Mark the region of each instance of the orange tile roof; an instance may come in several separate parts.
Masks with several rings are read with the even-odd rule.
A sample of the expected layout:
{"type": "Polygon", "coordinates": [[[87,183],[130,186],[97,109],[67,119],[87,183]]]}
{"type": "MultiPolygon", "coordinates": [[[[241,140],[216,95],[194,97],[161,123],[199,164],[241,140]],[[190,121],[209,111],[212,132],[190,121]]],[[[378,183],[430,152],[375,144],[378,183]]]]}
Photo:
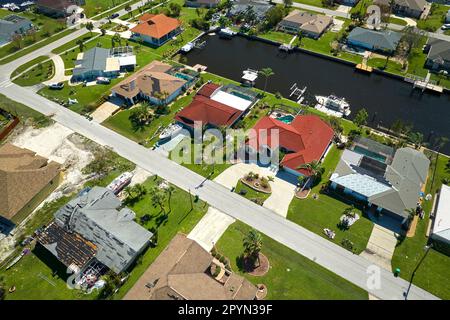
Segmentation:
{"type": "Polygon", "coordinates": [[[163,37],[179,27],[180,27],[181,23],[178,19],[172,18],[162,14],[155,15],[151,14],[145,14],[139,18],[140,21],[138,25],[130,30],[131,32],[152,37],[153,38],[159,39],[163,37]]]}

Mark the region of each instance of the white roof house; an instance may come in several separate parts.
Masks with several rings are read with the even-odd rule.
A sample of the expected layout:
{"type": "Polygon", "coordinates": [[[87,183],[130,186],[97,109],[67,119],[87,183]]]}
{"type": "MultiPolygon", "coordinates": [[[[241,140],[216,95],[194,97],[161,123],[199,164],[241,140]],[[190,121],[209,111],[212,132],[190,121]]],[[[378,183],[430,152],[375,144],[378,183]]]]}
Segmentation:
{"type": "Polygon", "coordinates": [[[211,99],[229,106],[239,110],[241,111],[245,111],[246,110],[252,105],[253,101],[241,98],[237,96],[224,91],[218,90],[220,91],[215,92],[210,98],[211,99]]]}
{"type": "Polygon", "coordinates": [[[431,237],[435,239],[450,243],[450,186],[444,185],[443,183],[440,193],[435,212],[435,216],[433,228],[431,237]]]}

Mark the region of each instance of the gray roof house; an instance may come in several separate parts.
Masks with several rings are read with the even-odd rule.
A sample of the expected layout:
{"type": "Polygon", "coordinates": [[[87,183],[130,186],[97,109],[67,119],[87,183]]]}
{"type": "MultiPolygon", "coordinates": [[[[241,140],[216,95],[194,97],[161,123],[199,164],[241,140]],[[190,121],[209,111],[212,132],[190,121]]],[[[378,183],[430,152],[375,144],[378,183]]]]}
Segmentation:
{"type": "Polygon", "coordinates": [[[232,7],[227,14],[230,16],[235,16],[246,12],[246,11],[251,9],[254,13],[257,20],[264,20],[266,14],[273,6],[269,1],[263,0],[235,0],[232,7]]]}
{"type": "Polygon", "coordinates": [[[449,255],[450,255],[450,186],[443,184],[441,187],[438,197],[436,201],[435,209],[433,213],[434,218],[431,233],[431,237],[436,245],[434,247],[449,255]]]}
{"type": "Polygon", "coordinates": [[[429,47],[427,58],[425,64],[426,67],[434,71],[439,72],[440,70],[444,70],[450,73],[450,42],[433,38],[429,38],[427,44],[429,47]]]}
{"type": "Polygon", "coordinates": [[[138,256],[148,245],[153,234],[135,222],[134,223],[135,213],[126,207],[122,208],[120,200],[110,190],[100,187],[95,187],[69,202],[55,213],[55,221],[43,233],[39,238],[39,242],[56,256],[62,262],[69,265],[75,261],[82,261],[73,269],[82,269],[90,258],[94,258],[101,263],[116,273],[120,273],[128,268],[138,256]],[[71,248],[67,243],[74,243],[72,239],[78,239],[82,245],[71,248]],[[67,251],[58,249],[62,247],[68,247],[67,251]],[[80,256],[84,258],[72,259],[80,256]]]}
{"type": "Polygon", "coordinates": [[[21,35],[25,34],[28,31],[34,27],[31,21],[23,17],[16,15],[8,15],[0,20],[0,45],[3,45],[11,41],[14,35],[18,34],[21,35]]]}
{"type": "Polygon", "coordinates": [[[132,51],[128,53],[128,58],[115,56],[112,52],[112,49],[108,49],[99,47],[95,47],[87,51],[79,53],[73,70],[72,81],[75,82],[77,81],[92,80],[98,77],[103,77],[112,78],[117,77],[123,68],[134,68],[136,61],[135,56],[131,55],[132,51]]]}
{"type": "Polygon", "coordinates": [[[348,45],[357,47],[373,51],[380,51],[386,53],[393,53],[396,49],[402,37],[402,33],[391,31],[392,30],[376,31],[367,29],[359,27],[355,27],[349,34],[347,38],[347,43],[348,45]]]}
{"type": "Polygon", "coordinates": [[[422,187],[425,183],[428,175],[428,170],[430,163],[429,159],[422,153],[409,147],[397,149],[391,163],[385,163],[367,155],[350,150],[345,150],[331,178],[331,189],[340,190],[343,194],[367,203],[372,209],[381,212],[386,213],[395,218],[403,220],[408,217],[407,209],[416,208],[422,187]]]}

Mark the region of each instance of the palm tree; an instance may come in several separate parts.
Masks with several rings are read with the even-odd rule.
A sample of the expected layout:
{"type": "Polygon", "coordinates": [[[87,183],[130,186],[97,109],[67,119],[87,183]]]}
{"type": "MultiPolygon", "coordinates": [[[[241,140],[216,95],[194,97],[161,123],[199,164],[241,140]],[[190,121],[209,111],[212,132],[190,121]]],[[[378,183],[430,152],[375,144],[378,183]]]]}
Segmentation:
{"type": "Polygon", "coordinates": [[[424,137],[422,133],[418,132],[411,132],[408,137],[410,142],[413,143],[416,149],[420,149],[421,145],[422,147],[424,137]]]}
{"type": "Polygon", "coordinates": [[[86,29],[89,31],[91,36],[92,36],[92,32],[94,28],[94,26],[92,22],[88,22],[86,25],[86,29]]]}
{"type": "Polygon", "coordinates": [[[274,73],[272,69],[268,67],[266,68],[264,68],[259,71],[260,74],[265,77],[265,81],[264,90],[265,92],[266,90],[268,79],[270,76],[274,75],[274,73]]]}
{"type": "Polygon", "coordinates": [[[164,203],[166,199],[166,193],[161,191],[159,188],[155,187],[151,189],[151,200],[154,207],[159,207],[161,211],[165,214],[166,214],[164,203]]]}
{"type": "Polygon", "coordinates": [[[79,39],[76,43],[79,47],[80,52],[83,52],[85,46],[83,40],[79,39]]]}
{"type": "Polygon", "coordinates": [[[303,169],[307,170],[310,174],[310,178],[311,176],[314,180],[315,181],[320,178],[324,171],[324,170],[320,162],[316,160],[314,160],[310,162],[299,166],[297,169],[303,169]]]}
{"type": "Polygon", "coordinates": [[[171,198],[174,192],[175,192],[175,188],[174,187],[170,185],[166,190],[165,188],[166,194],[167,192],[168,200],[169,212],[171,212],[171,198]]]}
{"type": "Polygon", "coordinates": [[[259,254],[262,248],[262,238],[260,233],[259,233],[254,229],[252,229],[243,240],[244,252],[245,256],[252,258],[257,260],[259,265],[259,254]]]}

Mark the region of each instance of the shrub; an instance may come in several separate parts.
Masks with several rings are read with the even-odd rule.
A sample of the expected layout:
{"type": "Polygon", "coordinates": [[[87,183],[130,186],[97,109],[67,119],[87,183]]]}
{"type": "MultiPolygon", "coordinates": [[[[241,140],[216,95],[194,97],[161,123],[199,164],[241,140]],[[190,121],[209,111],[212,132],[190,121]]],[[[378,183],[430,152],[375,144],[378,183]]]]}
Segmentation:
{"type": "Polygon", "coordinates": [[[341,241],[341,245],[346,249],[350,251],[353,251],[353,245],[354,247],[353,241],[352,243],[349,239],[345,238],[341,241]]]}

